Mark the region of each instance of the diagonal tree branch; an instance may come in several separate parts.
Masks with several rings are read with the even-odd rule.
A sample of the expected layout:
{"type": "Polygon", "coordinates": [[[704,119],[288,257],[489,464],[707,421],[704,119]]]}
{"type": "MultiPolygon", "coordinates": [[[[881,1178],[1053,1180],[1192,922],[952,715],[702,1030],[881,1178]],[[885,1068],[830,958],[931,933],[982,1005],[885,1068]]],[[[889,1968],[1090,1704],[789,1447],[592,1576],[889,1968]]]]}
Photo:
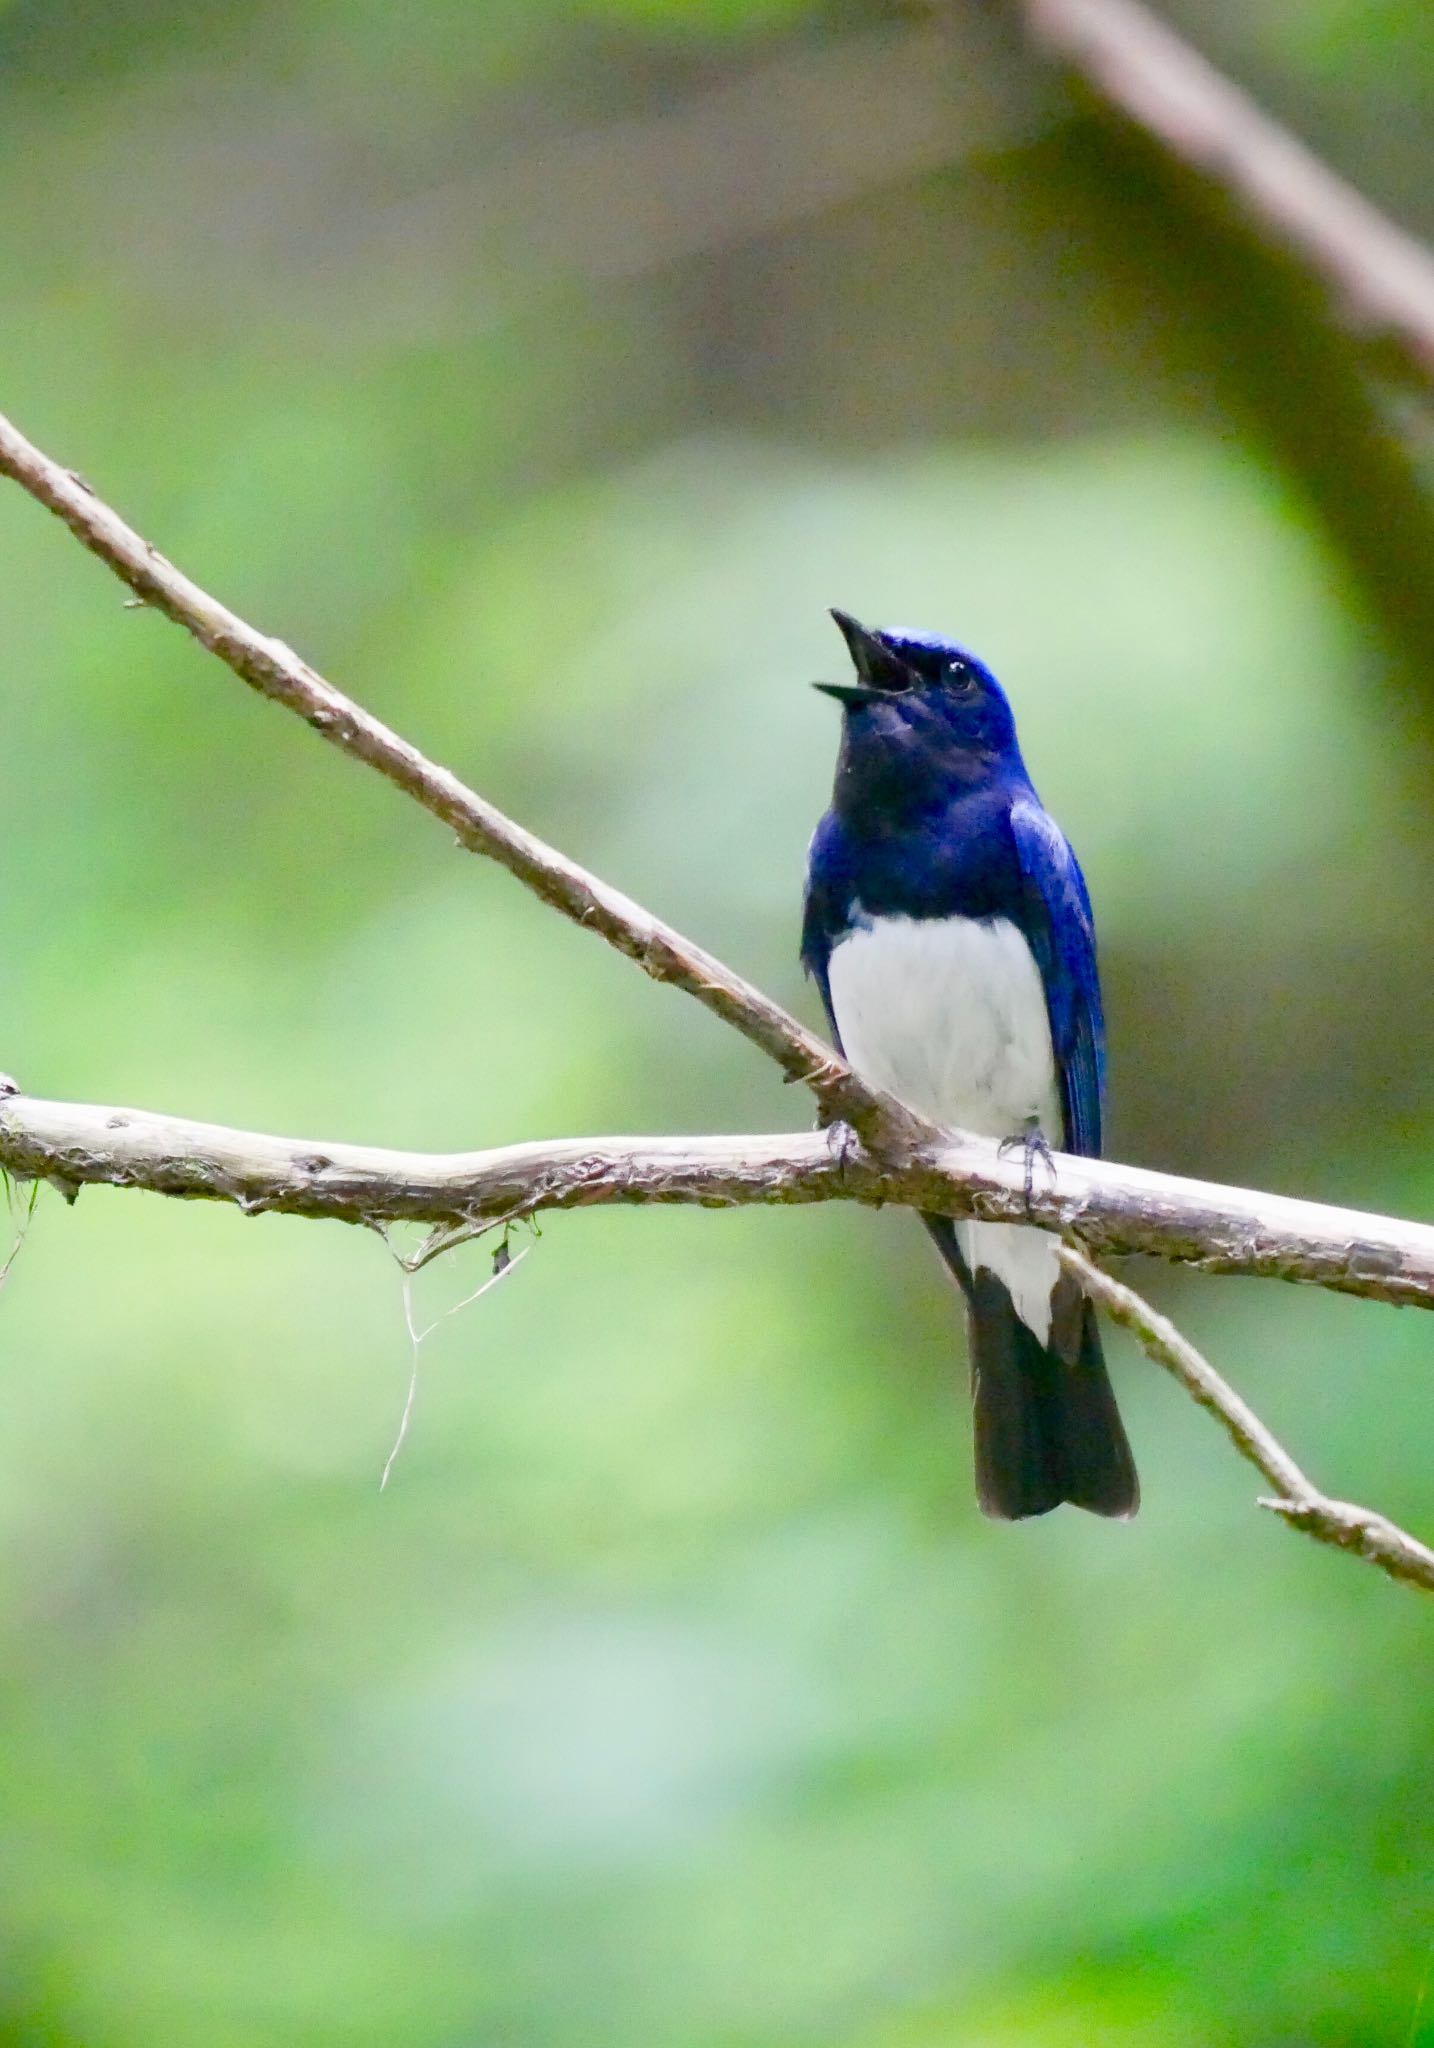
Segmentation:
{"type": "Polygon", "coordinates": [[[1077,73],[1105,104],[1229,196],[1268,238],[1288,250],[1323,282],[1337,317],[1365,339],[1380,344],[1425,386],[1434,385],[1434,259],[1418,240],[1397,226],[1137,0],[1017,0],[1031,39],[1077,73]]]}
{"type": "Polygon", "coordinates": [[[182,574],[103,502],[82,478],[46,456],[0,415],[0,474],[8,475],[51,511],[142,600],[181,626],[251,688],[302,717],[326,741],[375,770],[454,831],[462,846],[498,862],[553,908],[635,960],[652,979],[683,989],[769,1055],[789,1079],[810,1087],[826,1117],[840,1117],[869,1137],[912,1138],[927,1130],[921,1120],[858,1081],[825,1044],[758,989],[667,924],[521,827],[335,688],[283,643],[258,632],[182,574]]]}
{"type": "Polygon", "coordinates": [[[16,1177],[49,1179],[67,1190],[88,1184],[133,1187],[171,1196],[229,1201],[249,1213],[276,1212],[370,1224],[409,1220],[443,1226],[489,1224],[550,1210],[617,1204],[736,1206],[845,1200],[896,1204],[1001,1222],[1035,1222],[1107,1254],[1142,1252],[1216,1271],[1301,1281],[1388,1302],[1434,1307],[1434,1227],[1057,1154],[1052,1178],[1038,1177],[1027,1202],[1024,1161],[973,1135],[944,1134],[891,1160],[823,1134],[575,1138],[456,1154],[426,1154],[271,1136],[135,1110],[40,1100],[0,1091],[0,1166],[16,1177]]]}
{"type": "Polygon", "coordinates": [[[1379,1513],[1323,1494],[1251,1409],[1175,1326],[1132,1289],[1106,1274],[1077,1248],[1065,1243],[1058,1252],[1063,1264],[1114,1320],[1135,1333],[1150,1357],[1173,1375],[1197,1403],[1216,1416],[1239,1453],[1278,1489],[1278,1497],[1259,1502],[1317,1541],[1358,1555],[1397,1579],[1434,1592],[1434,1552],[1379,1513]]]}

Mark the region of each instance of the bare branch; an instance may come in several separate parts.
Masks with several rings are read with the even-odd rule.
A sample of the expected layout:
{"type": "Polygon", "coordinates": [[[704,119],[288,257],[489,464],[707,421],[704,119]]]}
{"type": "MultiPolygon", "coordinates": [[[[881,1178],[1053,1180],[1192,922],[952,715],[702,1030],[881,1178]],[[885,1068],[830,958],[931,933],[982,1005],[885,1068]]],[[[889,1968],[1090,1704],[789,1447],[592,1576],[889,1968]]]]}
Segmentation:
{"type": "Polygon", "coordinates": [[[1116,1321],[1136,1334],[1149,1356],[1176,1377],[1196,1402],[1212,1413],[1225,1429],[1237,1451],[1280,1490],[1277,1498],[1260,1500],[1291,1525],[1323,1543],[1350,1552],[1374,1564],[1394,1578],[1434,1592],[1434,1553],[1382,1514],[1323,1495],[1264,1424],[1180,1331],[1131,1288],[1109,1276],[1073,1245],[1063,1244],[1058,1252],[1064,1266],[1116,1321]]]}
{"type": "Polygon", "coordinates": [[[917,1135],[928,1129],[920,1120],[858,1081],[827,1046],[764,994],[641,906],[530,834],[332,686],[283,643],[258,632],[183,575],[100,500],[82,478],[46,457],[0,415],[0,469],[55,514],[146,603],[180,625],[255,691],[294,712],[336,748],[373,768],[451,829],[465,848],[496,860],[548,904],[637,962],[652,979],[683,989],[769,1055],[789,1079],[809,1086],[827,1116],[842,1118],[869,1137],[917,1135]]]}
{"type": "Polygon", "coordinates": [[[1269,239],[1291,252],[1324,282],[1337,317],[1366,339],[1382,343],[1425,385],[1434,384],[1434,259],[1418,240],[1398,227],[1136,0],[1018,0],[1032,39],[1078,73],[1106,104],[1227,194],[1269,239]]]}
{"type": "Polygon", "coordinates": [[[1217,1271],[1301,1281],[1388,1302],[1434,1306],[1434,1227],[1058,1154],[1053,1183],[1039,1177],[1027,1205],[1024,1164],[981,1137],[955,1133],[881,1157],[853,1142],[839,1149],[822,1133],[743,1136],[575,1138],[455,1154],[425,1154],[271,1136],[135,1110],[46,1101],[13,1094],[0,1098],[0,1166],[16,1177],[52,1179],[66,1189],[97,1184],[141,1188],[164,1195],[229,1201],[248,1213],[277,1212],[375,1225],[404,1219],[434,1224],[440,1234],[425,1258],[489,1225],[550,1210],[617,1204],[683,1204],[716,1207],[854,1200],[1009,1222],[1033,1222],[1109,1254],[1143,1252],[1217,1271]]]}

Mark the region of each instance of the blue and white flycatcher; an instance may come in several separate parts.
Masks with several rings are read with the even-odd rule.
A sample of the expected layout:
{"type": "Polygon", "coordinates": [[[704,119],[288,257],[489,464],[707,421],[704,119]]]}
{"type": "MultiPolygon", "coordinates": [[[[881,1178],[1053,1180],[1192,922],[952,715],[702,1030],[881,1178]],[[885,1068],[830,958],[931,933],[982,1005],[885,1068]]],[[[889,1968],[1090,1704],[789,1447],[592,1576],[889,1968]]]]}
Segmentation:
{"type": "MultiPolygon", "coordinates": [[[[1072,849],[1037,797],[1021,757],[1010,706],[990,670],[956,643],[925,633],[868,629],[840,611],[834,613],[857,669],[853,683],[816,685],[843,705],[843,728],[832,802],[811,841],[801,959],[819,986],[834,1037],[854,1071],[934,1121],[1027,1146],[1094,1155],[1100,1152],[1105,1049],[1094,931],[1086,885],[1072,849]]],[[[1058,1262],[1055,1237],[1037,1228],[923,1218],[968,1307],[978,1498],[986,1514],[1009,1520],[1042,1514],[1066,1500],[1104,1516],[1130,1517],[1139,1503],[1135,1467],[1105,1368],[1092,1304],[1058,1262]]]]}

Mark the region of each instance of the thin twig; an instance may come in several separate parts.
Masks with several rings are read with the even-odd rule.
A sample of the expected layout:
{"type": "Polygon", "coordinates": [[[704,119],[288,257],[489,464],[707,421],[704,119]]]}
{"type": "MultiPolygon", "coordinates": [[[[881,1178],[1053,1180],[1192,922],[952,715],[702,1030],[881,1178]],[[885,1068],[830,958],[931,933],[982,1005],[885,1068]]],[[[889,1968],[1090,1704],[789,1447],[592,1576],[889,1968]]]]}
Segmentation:
{"type": "Polygon", "coordinates": [[[969,1133],[943,1133],[895,1158],[875,1155],[855,1138],[838,1147],[826,1133],[573,1138],[453,1154],[414,1153],[242,1131],[139,1110],[44,1101],[16,1093],[0,1098],[0,1169],[36,1181],[138,1188],[174,1197],[231,1202],[248,1214],[275,1212],[375,1226],[401,1221],[430,1223],[435,1231],[404,1263],[412,1271],[478,1232],[548,1211],[617,1204],[683,1204],[717,1207],[838,1200],[896,1204],[999,1222],[1034,1222],[1107,1253],[1145,1252],[1208,1270],[1296,1280],[1388,1302],[1434,1307],[1434,1226],[1062,1155],[1026,1192],[1024,1161],[969,1133]]]}
{"type": "MultiPolygon", "coordinates": [[[[5,1286],[28,1236],[35,1212],[39,1191],[38,1182],[32,1182],[24,1199],[24,1213],[18,1224],[13,1242],[8,1253],[0,1263],[0,1291],[5,1286]]],[[[15,1206],[13,1184],[7,1174],[7,1194],[10,1198],[7,1205],[13,1214],[15,1206]]]]}
{"type": "Polygon", "coordinates": [[[1032,39],[1076,72],[1106,104],[1231,198],[1265,236],[1293,254],[1325,284],[1335,315],[1366,339],[1380,343],[1426,386],[1434,384],[1434,257],[1136,0],[1017,0],[1032,39]]]}
{"type": "Polygon", "coordinates": [[[416,1275],[406,1261],[399,1259],[402,1272],[402,1301],[405,1325],[411,1347],[411,1369],[405,1400],[396,1434],[380,1478],[379,1491],[385,1491],[394,1466],[408,1435],[417,1396],[421,1346],[443,1322],[478,1300],[521,1264],[534,1247],[528,1244],[515,1256],[496,1263],[488,1277],[466,1296],[421,1330],[416,1325],[412,1291],[416,1275]]]}
{"type": "Polygon", "coordinates": [[[1279,1490],[1276,1498],[1262,1498],[1259,1503],[1316,1540],[1360,1556],[1399,1580],[1434,1592],[1434,1552],[1382,1515],[1323,1494],[1264,1424],[1181,1332],[1134,1290],[1109,1276],[1078,1248],[1065,1243],[1058,1249],[1061,1262],[1111,1317],[1136,1335],[1151,1358],[1174,1376],[1197,1403],[1216,1416],[1239,1453],[1279,1490]]]}

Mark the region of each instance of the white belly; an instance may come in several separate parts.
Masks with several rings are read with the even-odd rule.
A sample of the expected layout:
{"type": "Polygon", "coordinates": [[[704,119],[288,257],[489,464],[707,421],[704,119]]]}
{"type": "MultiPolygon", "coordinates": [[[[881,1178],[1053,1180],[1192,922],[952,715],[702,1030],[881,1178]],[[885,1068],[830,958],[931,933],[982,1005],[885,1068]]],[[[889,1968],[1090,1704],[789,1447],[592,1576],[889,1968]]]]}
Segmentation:
{"type": "MultiPolygon", "coordinates": [[[[1017,1134],[1033,1116],[1053,1146],[1063,1142],[1063,1118],[1042,980],[1028,943],[1010,920],[880,918],[852,932],[834,947],[827,967],[832,1006],[846,1056],[856,1072],[941,1124],[1004,1139],[1017,1134]]],[[[1050,1330],[1050,1296],[1060,1271],[1051,1234],[1016,1226],[961,1224],[957,1231],[969,1264],[995,1270],[1007,1284],[1018,1313],[1044,1340],[1050,1330]]]]}

